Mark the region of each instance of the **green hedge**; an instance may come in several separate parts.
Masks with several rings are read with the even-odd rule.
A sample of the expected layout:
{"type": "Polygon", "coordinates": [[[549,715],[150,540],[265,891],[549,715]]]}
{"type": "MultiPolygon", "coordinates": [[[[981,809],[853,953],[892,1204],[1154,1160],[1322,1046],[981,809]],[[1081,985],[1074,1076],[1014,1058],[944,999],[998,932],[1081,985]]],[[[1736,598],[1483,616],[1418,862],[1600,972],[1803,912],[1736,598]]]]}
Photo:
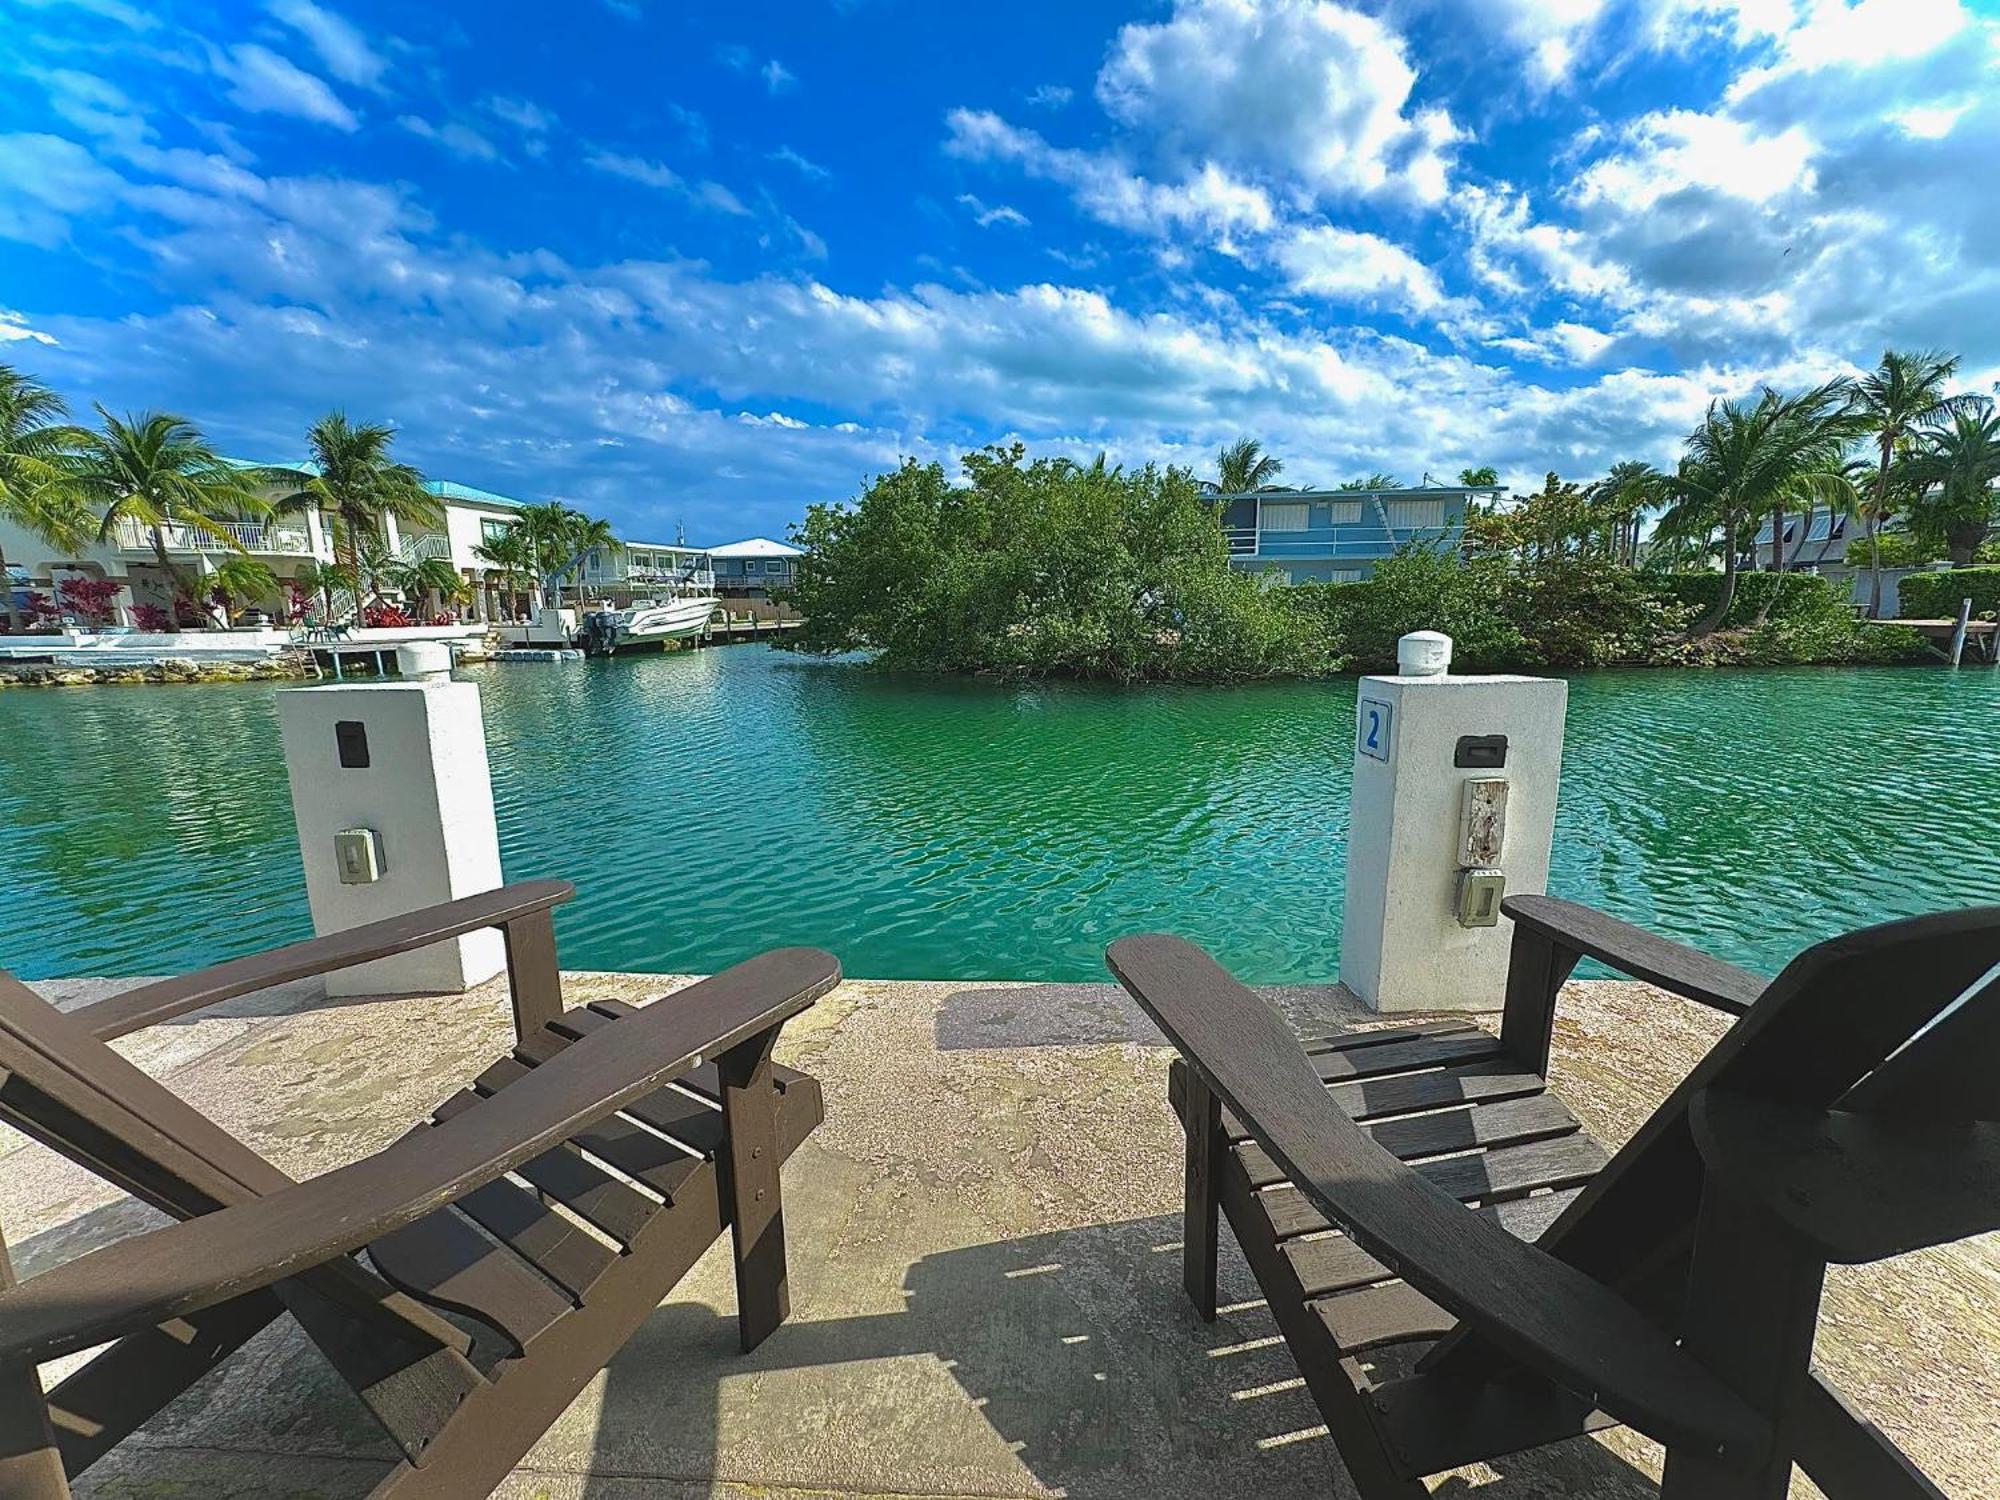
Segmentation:
{"type": "Polygon", "coordinates": [[[1973,616],[1978,618],[2000,612],[2000,567],[1971,567],[1944,571],[1910,574],[1899,585],[1899,615],[1904,618],[1955,618],[1961,601],[1969,596],[1972,600],[1973,616]]]}
{"type": "MultiPolygon", "coordinates": [[[[1810,574],[1755,572],[1740,574],[1731,609],[1719,628],[1730,629],[1750,626],[1776,590],[1767,621],[1822,618],[1831,610],[1847,613],[1850,584],[1810,574]]],[[[1720,572],[1661,574],[1650,579],[1661,596],[1669,601],[1693,608],[1695,618],[1704,617],[1719,595],[1724,577],[1720,572]]]]}

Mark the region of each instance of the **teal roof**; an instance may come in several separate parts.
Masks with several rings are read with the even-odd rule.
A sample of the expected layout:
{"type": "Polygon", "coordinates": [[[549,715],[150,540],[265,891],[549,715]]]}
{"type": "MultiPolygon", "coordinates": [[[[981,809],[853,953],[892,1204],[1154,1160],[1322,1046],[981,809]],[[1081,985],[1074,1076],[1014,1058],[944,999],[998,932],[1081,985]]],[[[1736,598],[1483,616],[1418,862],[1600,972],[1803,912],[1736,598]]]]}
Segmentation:
{"type": "Polygon", "coordinates": [[[237,469],[282,469],[314,474],[318,472],[316,464],[309,460],[297,461],[271,462],[259,461],[223,456],[220,461],[226,466],[237,469]]]}
{"type": "MultiPolygon", "coordinates": [[[[423,482],[423,488],[432,495],[448,500],[453,499],[518,508],[528,503],[520,499],[449,480],[430,479],[423,482]]],[[[318,473],[317,465],[309,460],[274,463],[224,456],[222,462],[235,469],[289,469],[311,474],[318,473]]]]}
{"type": "Polygon", "coordinates": [[[433,479],[424,481],[424,489],[433,495],[446,499],[455,499],[493,504],[511,508],[518,508],[528,503],[519,499],[452,481],[433,479]]]}

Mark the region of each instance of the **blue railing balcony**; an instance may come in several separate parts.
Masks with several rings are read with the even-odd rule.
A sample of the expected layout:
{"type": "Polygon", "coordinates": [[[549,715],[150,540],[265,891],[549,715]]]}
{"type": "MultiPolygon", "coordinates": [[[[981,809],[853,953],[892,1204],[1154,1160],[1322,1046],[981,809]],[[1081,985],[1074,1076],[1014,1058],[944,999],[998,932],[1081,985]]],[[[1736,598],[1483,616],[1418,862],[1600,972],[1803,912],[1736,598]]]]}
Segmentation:
{"type": "Polygon", "coordinates": [[[1347,559],[1366,560],[1386,558],[1408,542],[1456,542],[1461,528],[1455,524],[1438,527],[1397,528],[1392,533],[1378,524],[1347,524],[1302,530],[1264,531],[1257,536],[1254,552],[1244,553],[1232,546],[1233,556],[1253,556],[1260,559],[1347,559]]]}

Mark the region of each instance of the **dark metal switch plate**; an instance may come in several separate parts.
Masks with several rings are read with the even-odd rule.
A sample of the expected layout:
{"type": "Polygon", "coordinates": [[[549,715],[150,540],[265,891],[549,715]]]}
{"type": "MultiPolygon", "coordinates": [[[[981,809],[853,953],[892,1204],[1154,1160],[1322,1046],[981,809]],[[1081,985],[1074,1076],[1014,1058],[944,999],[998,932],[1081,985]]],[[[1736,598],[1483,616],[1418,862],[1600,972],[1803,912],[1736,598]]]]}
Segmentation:
{"type": "Polygon", "coordinates": [[[1457,739],[1453,765],[1457,768],[1480,769],[1500,769],[1506,766],[1508,747],[1507,736],[1503,734],[1461,736],[1457,739]]]}
{"type": "Polygon", "coordinates": [[[361,721],[336,721],[335,730],[339,765],[343,768],[369,768],[370,758],[366,727],[361,721]]]}

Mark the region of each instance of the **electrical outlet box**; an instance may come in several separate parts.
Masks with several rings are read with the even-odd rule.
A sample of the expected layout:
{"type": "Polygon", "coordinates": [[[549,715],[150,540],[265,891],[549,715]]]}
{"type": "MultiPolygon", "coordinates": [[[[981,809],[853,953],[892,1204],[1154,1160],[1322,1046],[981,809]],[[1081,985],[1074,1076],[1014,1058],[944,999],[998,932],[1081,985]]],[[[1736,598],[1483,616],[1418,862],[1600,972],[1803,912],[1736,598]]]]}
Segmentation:
{"type": "Polygon", "coordinates": [[[1466,869],[1459,872],[1456,917],[1459,925],[1465,928],[1496,927],[1500,916],[1500,904],[1505,892],[1505,876],[1499,869],[1466,869]]]}
{"type": "Polygon", "coordinates": [[[373,883],[381,879],[384,867],[380,837],[375,830],[367,828],[351,828],[336,831],[334,838],[336,862],[340,883],[350,885],[373,883]]]}

